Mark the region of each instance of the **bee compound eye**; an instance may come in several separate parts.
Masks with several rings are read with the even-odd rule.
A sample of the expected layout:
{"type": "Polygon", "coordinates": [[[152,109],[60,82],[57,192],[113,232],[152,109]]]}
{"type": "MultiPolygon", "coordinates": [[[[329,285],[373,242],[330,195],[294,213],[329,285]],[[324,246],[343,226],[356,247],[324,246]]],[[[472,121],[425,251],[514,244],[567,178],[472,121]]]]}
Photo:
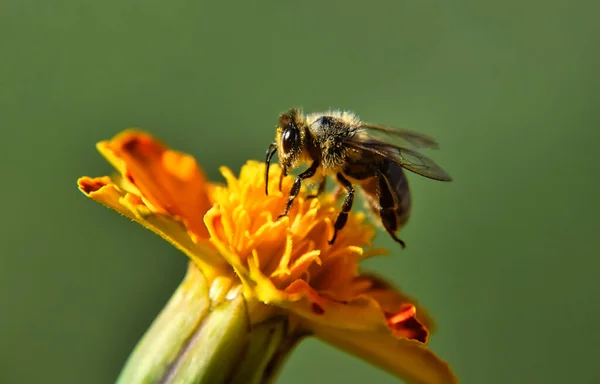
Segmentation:
{"type": "Polygon", "coordinates": [[[286,128],[283,132],[281,138],[281,142],[283,151],[286,153],[290,153],[295,145],[296,142],[298,137],[297,130],[292,128],[286,128]]]}

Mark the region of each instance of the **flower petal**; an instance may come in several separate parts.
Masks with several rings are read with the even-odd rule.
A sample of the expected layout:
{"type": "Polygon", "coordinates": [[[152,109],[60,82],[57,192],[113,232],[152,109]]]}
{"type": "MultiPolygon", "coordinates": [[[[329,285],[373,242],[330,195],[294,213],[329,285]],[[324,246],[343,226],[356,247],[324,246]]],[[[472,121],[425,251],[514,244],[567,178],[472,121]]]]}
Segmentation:
{"type": "Polygon", "coordinates": [[[369,286],[364,292],[377,301],[384,312],[391,313],[395,313],[401,308],[408,303],[414,306],[416,310],[415,318],[421,324],[431,333],[435,332],[436,325],[434,321],[426,309],[420,306],[417,299],[406,294],[389,283],[383,278],[373,273],[361,273],[360,277],[356,279],[356,283],[363,283],[369,286]]]}
{"type": "Polygon", "coordinates": [[[404,338],[397,338],[391,333],[346,330],[319,325],[312,329],[316,336],[328,343],[367,361],[410,383],[421,384],[450,384],[459,383],[448,364],[440,359],[423,344],[417,341],[404,338]]]}
{"type": "Polygon", "coordinates": [[[372,331],[377,330],[389,331],[389,325],[377,302],[373,299],[364,295],[347,302],[340,302],[323,296],[316,292],[306,281],[298,279],[287,287],[284,291],[277,288],[270,279],[262,274],[252,259],[248,259],[249,268],[248,275],[241,278],[253,282],[253,292],[260,301],[266,304],[278,306],[286,309],[303,319],[306,328],[311,329],[314,324],[327,325],[341,329],[366,330],[372,331]]]}
{"type": "Polygon", "coordinates": [[[124,177],[138,189],[149,207],[158,212],[165,213],[181,218],[192,233],[200,238],[208,238],[208,233],[202,219],[204,214],[210,208],[206,179],[193,157],[167,148],[148,134],[134,130],[128,130],[119,134],[109,141],[103,141],[97,144],[98,149],[124,177]]]}
{"type": "Polygon", "coordinates": [[[190,257],[208,278],[212,277],[219,268],[225,268],[225,262],[207,241],[197,241],[186,229],[185,225],[171,216],[155,212],[145,205],[140,197],[126,192],[113,183],[111,179],[105,176],[97,178],[83,177],[78,180],[79,189],[88,197],[132,219],[160,236],[190,257]]]}
{"type": "MultiPolygon", "coordinates": [[[[370,280],[365,276],[357,278],[353,285],[362,288],[354,291],[352,298],[341,296],[335,292],[317,291],[305,280],[297,279],[282,290],[277,287],[272,279],[263,274],[255,258],[248,258],[247,263],[247,268],[237,263],[233,264],[238,275],[245,284],[260,301],[266,304],[285,308],[303,319],[304,326],[308,329],[312,329],[316,325],[334,327],[339,329],[392,332],[395,336],[418,340],[425,343],[429,334],[428,330],[419,319],[423,317],[428,325],[431,321],[424,311],[424,316],[416,317],[417,309],[411,299],[387,285],[383,281],[375,280],[370,280]]],[[[230,252],[224,247],[220,246],[215,244],[225,254],[230,252]]],[[[226,259],[235,258],[230,255],[226,259]]]]}

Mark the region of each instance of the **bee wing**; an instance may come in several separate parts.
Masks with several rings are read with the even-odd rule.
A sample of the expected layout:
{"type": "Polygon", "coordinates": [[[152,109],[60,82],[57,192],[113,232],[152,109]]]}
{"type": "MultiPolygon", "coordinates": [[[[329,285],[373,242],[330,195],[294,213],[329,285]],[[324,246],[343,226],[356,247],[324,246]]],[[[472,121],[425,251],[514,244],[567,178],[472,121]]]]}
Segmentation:
{"type": "Polygon", "coordinates": [[[356,150],[369,152],[383,157],[397,163],[406,169],[422,176],[441,181],[452,181],[451,175],[449,175],[432,160],[416,151],[375,140],[360,141],[351,139],[345,142],[347,146],[356,150]]]}
{"type": "Polygon", "coordinates": [[[438,144],[436,140],[426,135],[419,133],[407,130],[363,122],[359,128],[365,131],[368,135],[372,136],[372,134],[382,134],[396,138],[402,139],[418,148],[438,149],[438,144]]]}

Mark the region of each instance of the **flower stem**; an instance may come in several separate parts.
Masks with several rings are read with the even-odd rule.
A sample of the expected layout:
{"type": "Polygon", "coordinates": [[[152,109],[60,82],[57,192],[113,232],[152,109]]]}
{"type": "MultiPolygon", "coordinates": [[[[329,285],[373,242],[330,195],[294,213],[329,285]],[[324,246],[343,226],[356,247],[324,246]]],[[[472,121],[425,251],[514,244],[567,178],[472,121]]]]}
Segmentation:
{"type": "Polygon", "coordinates": [[[300,338],[289,333],[287,317],[272,317],[252,326],[250,322],[251,316],[247,309],[256,305],[248,305],[240,289],[235,296],[213,303],[209,296],[210,289],[206,278],[191,262],[186,276],[165,307],[138,344],[125,365],[116,384],[199,384],[240,383],[261,384],[273,382],[288,353],[300,338]]]}

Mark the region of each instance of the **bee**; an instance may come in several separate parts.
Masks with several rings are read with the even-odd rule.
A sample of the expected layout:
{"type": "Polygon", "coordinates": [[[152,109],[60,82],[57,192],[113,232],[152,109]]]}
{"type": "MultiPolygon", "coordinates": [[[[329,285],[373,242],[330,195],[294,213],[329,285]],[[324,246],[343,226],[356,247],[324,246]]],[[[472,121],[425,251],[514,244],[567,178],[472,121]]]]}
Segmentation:
{"type": "Polygon", "coordinates": [[[441,181],[452,181],[451,177],[430,159],[414,150],[393,143],[400,139],[418,148],[438,148],[437,142],[433,139],[415,132],[364,122],[351,112],[343,111],[333,111],[304,115],[298,108],[293,108],[279,116],[279,124],[274,141],[270,144],[266,153],[265,191],[268,196],[268,178],[271,159],[276,152],[283,170],[278,184],[281,191],[282,179],[290,171],[305,163],[310,163],[309,167],[296,177],[291,188],[285,209],[278,219],[287,216],[294,200],[299,194],[302,181],[312,177],[316,174],[321,177],[317,193],[308,197],[315,198],[326,189],[326,176],[334,176],[341,187],[345,188],[346,194],[334,224],[334,233],[328,244],[333,244],[339,231],[344,228],[355,197],[355,185],[359,186],[369,207],[378,215],[384,228],[395,241],[405,248],[405,243],[396,234],[406,223],[410,215],[411,199],[408,181],[403,168],[425,177],[441,181]]]}

